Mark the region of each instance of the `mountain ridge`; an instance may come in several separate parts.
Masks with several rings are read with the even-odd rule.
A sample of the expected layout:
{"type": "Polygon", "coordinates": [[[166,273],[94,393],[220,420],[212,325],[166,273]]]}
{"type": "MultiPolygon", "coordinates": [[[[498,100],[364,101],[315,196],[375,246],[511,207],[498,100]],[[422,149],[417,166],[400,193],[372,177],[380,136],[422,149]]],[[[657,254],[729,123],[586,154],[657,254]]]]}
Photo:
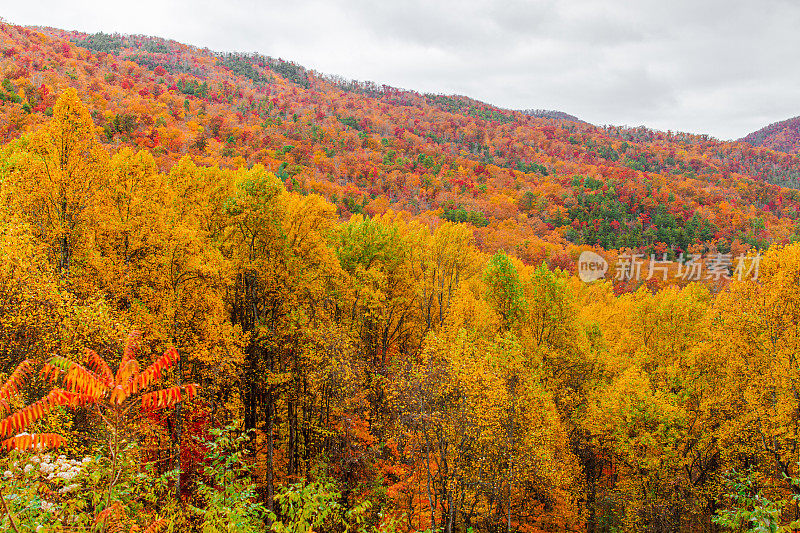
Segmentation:
{"type": "Polygon", "coordinates": [[[742,142],[746,142],[754,146],[767,148],[772,150],[795,154],[800,153],[800,116],[796,116],[788,119],[772,123],[739,139],[742,142]]]}
{"type": "Polygon", "coordinates": [[[577,122],[586,122],[577,117],[562,111],[546,109],[525,109],[519,111],[526,115],[541,118],[546,118],[566,120],[577,122]]]}

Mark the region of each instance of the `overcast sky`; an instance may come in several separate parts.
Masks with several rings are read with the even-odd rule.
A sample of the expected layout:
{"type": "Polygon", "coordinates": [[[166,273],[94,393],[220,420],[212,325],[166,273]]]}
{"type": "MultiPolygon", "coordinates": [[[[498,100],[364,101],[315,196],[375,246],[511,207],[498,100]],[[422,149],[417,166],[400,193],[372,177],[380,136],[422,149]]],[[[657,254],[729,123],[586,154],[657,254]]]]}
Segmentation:
{"type": "Polygon", "coordinates": [[[800,115],[800,2],[793,0],[640,0],[634,1],[566,0],[438,1],[426,0],[299,0],[267,1],[245,0],[141,0],[122,2],[87,0],[40,0],[32,2],[2,0],[1,16],[14,24],[51,26],[67,29],[156,35],[219,51],[257,52],[294,61],[321,72],[427,92],[462,94],[511,109],[538,108],[563,110],[595,124],[644,125],[659,129],[710,134],[723,139],[738,138],[769,123],[800,115]]]}

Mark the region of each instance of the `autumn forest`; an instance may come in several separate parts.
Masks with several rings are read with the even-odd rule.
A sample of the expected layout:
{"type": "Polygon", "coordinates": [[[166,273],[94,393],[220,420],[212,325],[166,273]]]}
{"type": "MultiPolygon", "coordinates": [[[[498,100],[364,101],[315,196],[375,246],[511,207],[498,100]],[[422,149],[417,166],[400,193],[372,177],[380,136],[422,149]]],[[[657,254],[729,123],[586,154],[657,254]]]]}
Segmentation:
{"type": "Polygon", "coordinates": [[[589,124],[565,113],[506,110],[462,96],[428,94],[325,75],[273,57],[215,52],[153,37],[0,25],[0,530],[20,532],[319,532],[448,533],[796,531],[800,524],[800,147],[796,120],[775,124],[736,142],[687,133],[589,124]],[[585,275],[597,265],[604,270],[595,281],[585,275]]]}

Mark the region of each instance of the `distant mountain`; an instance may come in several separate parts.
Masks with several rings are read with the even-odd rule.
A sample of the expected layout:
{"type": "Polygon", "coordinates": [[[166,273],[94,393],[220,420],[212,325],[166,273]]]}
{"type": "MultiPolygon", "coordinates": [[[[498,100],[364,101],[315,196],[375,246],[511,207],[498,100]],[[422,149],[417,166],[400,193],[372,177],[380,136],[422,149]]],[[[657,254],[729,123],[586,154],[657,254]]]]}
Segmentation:
{"type": "Polygon", "coordinates": [[[740,139],[740,141],[746,142],[754,146],[768,148],[777,151],[796,154],[800,154],[800,116],[771,124],[740,139]]]}
{"type": "Polygon", "coordinates": [[[537,118],[557,119],[578,122],[585,122],[577,117],[562,111],[542,109],[527,109],[518,111],[525,115],[537,118]]]}

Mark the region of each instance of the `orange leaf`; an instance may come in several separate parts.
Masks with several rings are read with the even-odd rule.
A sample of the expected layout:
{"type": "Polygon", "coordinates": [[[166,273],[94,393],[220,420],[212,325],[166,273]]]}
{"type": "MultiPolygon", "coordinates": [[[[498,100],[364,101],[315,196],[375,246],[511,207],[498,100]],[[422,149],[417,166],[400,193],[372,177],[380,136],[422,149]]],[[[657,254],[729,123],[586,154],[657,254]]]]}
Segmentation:
{"type": "Polygon", "coordinates": [[[158,519],[149,526],[143,533],[158,533],[163,530],[167,528],[168,522],[164,519],[158,519]]]}
{"type": "Polygon", "coordinates": [[[142,395],[142,407],[146,409],[154,409],[171,407],[185,399],[189,399],[195,395],[198,388],[196,384],[184,386],[175,386],[142,395]],[[186,388],[186,396],[182,392],[182,388],[186,388]]]}
{"type": "Polygon", "coordinates": [[[106,392],[108,388],[101,377],[88,370],[79,364],[72,362],[69,367],[64,378],[64,382],[71,391],[97,398],[102,397],[106,392]]]}
{"type": "Polygon", "coordinates": [[[76,407],[76,406],[89,404],[97,402],[98,398],[95,397],[61,389],[53,389],[48,395],[48,399],[53,407],[57,406],[76,407]]]}
{"type": "Polygon", "coordinates": [[[22,380],[32,374],[32,361],[26,359],[19,364],[6,381],[0,388],[0,400],[4,400],[8,398],[12,395],[18,392],[21,385],[22,380]]]}
{"type": "Polygon", "coordinates": [[[105,509],[98,514],[95,519],[95,525],[100,524],[107,520],[108,518],[112,517],[118,521],[122,519],[125,515],[124,511],[120,502],[113,502],[110,506],[105,509]]]}
{"type": "Polygon", "coordinates": [[[195,383],[194,383],[183,386],[185,390],[187,398],[191,399],[197,396],[197,391],[199,387],[199,385],[195,383]]]}
{"type": "Polygon", "coordinates": [[[103,358],[98,355],[95,351],[86,348],[87,366],[95,372],[102,380],[105,385],[109,386],[112,384],[114,376],[109,366],[103,358]]]}
{"type": "Polygon", "coordinates": [[[123,358],[117,373],[116,385],[126,385],[138,374],[139,370],[138,362],[134,359],[127,359],[123,358]]]}
{"type": "Polygon", "coordinates": [[[130,393],[134,393],[147,388],[154,382],[161,379],[164,371],[171,367],[173,364],[179,360],[179,352],[173,347],[167,350],[162,356],[143,371],[139,375],[135,381],[131,383],[130,393]]]}
{"type": "Polygon", "coordinates": [[[126,344],[121,362],[117,372],[116,379],[116,384],[124,384],[133,373],[138,372],[138,364],[135,365],[136,370],[132,372],[133,366],[131,362],[136,363],[136,352],[138,349],[141,338],[141,333],[136,330],[130,332],[127,339],[126,344]]]}
{"type": "Polygon", "coordinates": [[[24,430],[28,425],[41,418],[55,407],[60,406],[67,406],[72,407],[88,403],[92,403],[98,401],[94,397],[60,389],[54,389],[46,396],[34,403],[19,410],[0,421],[0,437],[9,436],[16,432],[24,430]]]}
{"type": "Polygon", "coordinates": [[[55,381],[55,380],[62,371],[61,369],[56,366],[52,365],[49,362],[44,364],[41,373],[43,379],[47,380],[51,383],[55,381]]]}

